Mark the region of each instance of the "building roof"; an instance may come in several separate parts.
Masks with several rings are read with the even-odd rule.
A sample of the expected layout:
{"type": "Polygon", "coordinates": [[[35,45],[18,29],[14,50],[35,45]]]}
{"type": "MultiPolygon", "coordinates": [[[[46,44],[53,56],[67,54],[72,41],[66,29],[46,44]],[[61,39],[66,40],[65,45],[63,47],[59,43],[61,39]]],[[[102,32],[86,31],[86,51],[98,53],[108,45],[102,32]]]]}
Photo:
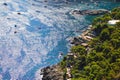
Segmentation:
{"type": "Polygon", "coordinates": [[[120,22],[120,20],[110,20],[109,19],[108,24],[113,25],[114,25],[118,22],[120,22]]]}

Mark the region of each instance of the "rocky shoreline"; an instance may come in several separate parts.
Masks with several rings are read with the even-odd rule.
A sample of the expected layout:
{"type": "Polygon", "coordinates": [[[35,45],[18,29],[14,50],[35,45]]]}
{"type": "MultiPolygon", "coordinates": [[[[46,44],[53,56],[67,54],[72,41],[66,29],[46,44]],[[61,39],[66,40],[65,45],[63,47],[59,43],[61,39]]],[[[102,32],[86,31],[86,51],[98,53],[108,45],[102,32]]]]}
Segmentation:
{"type": "MultiPolygon", "coordinates": [[[[85,44],[87,44],[87,42],[89,42],[90,40],[93,39],[93,37],[95,37],[96,36],[93,30],[92,25],[89,25],[89,27],[85,31],[82,32],[82,34],[78,36],[74,37],[68,41],[70,42],[70,44],[72,44],[72,45],[82,45],[82,46],[85,46],[85,44]]],[[[88,46],[86,45],[86,46],[88,46]]]]}
{"type": "MultiPolygon", "coordinates": [[[[62,70],[60,65],[58,64],[55,65],[46,67],[42,69],[41,70],[41,75],[43,75],[43,76],[42,80],[66,80],[72,80],[70,78],[71,78],[70,69],[70,67],[66,67],[67,72],[66,73],[67,78],[67,79],[66,78],[66,77],[63,76],[65,76],[65,72],[62,70]],[[70,74],[70,77],[69,76],[70,74]]],[[[70,44],[75,45],[81,45],[86,47],[86,49],[90,50],[88,49],[89,47],[87,43],[89,41],[94,37],[95,37],[94,32],[92,30],[92,26],[91,25],[84,31],[83,32],[81,35],[74,37],[68,41],[70,41],[70,44]]],[[[68,59],[70,54],[71,57],[71,53],[68,53],[67,55],[68,59]]],[[[74,56],[73,53],[72,56],[74,56]]]]}
{"type": "Polygon", "coordinates": [[[42,69],[41,68],[41,73],[43,76],[42,80],[64,80],[63,76],[64,74],[64,73],[59,64],[51,66],[49,66],[42,69]]]}

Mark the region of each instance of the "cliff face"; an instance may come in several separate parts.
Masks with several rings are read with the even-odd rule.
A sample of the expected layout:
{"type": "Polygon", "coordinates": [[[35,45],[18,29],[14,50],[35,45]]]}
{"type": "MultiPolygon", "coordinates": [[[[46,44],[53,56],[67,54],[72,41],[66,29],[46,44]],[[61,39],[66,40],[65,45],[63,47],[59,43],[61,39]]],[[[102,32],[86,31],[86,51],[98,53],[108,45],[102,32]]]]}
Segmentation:
{"type": "Polygon", "coordinates": [[[59,65],[52,65],[54,66],[49,66],[44,68],[41,70],[42,72],[43,77],[42,80],[65,80],[63,78],[63,74],[64,74],[59,65]]]}

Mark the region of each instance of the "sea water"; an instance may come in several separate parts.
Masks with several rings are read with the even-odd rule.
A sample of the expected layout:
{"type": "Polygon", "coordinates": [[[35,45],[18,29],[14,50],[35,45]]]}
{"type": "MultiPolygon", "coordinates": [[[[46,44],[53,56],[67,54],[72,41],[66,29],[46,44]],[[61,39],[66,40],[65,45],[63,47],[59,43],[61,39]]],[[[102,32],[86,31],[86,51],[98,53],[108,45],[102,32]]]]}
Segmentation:
{"type": "Polygon", "coordinates": [[[82,31],[86,29],[91,22],[91,20],[96,16],[76,15],[76,16],[69,14],[69,12],[75,9],[83,10],[90,9],[106,9],[111,10],[112,8],[120,6],[120,3],[102,1],[91,2],[86,0],[80,1],[82,0],[67,0],[70,2],[66,2],[63,0],[50,0],[46,1],[42,0],[0,0],[0,80],[37,80],[42,78],[39,76],[40,72],[39,69],[44,67],[58,63],[61,59],[58,57],[61,52],[65,55],[69,52],[70,45],[69,44],[69,38],[76,36],[82,33],[82,31]]]}

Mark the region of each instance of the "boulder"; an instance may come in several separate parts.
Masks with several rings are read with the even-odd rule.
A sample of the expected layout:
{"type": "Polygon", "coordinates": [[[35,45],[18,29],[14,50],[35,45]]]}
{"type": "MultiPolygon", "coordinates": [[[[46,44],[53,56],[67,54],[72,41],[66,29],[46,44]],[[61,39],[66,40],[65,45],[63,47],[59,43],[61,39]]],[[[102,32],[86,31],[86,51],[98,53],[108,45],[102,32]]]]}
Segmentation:
{"type": "Polygon", "coordinates": [[[52,65],[54,66],[49,66],[42,69],[41,72],[41,73],[43,76],[42,80],[63,80],[63,77],[64,73],[61,69],[59,65],[52,65]]]}

